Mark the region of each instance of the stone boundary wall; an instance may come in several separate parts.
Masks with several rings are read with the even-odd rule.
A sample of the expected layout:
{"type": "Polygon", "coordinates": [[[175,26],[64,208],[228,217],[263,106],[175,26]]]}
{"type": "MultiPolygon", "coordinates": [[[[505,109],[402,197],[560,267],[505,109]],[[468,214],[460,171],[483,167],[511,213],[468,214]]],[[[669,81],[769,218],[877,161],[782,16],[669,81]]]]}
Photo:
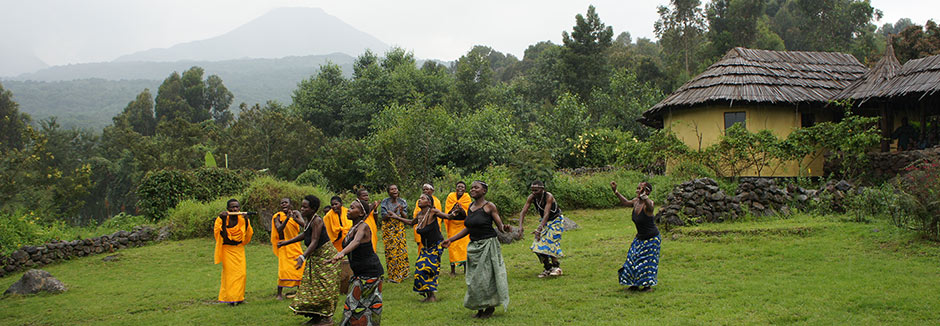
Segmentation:
{"type": "Polygon", "coordinates": [[[142,246],[151,241],[163,241],[170,235],[166,227],[157,230],[149,226],[137,226],[130,232],[121,230],[109,235],[104,235],[88,239],[68,241],[54,241],[38,246],[24,246],[6,256],[0,255],[0,277],[25,269],[33,268],[73,258],[93,255],[101,253],[108,253],[125,248],[142,246]]]}
{"type": "Polygon", "coordinates": [[[685,182],[674,187],[673,191],[666,197],[666,202],[656,215],[658,223],[678,226],[711,222],[719,222],[736,219],[746,213],[758,216],[774,215],[779,214],[788,215],[792,209],[798,210],[806,207],[813,201],[818,201],[821,194],[827,194],[834,202],[835,206],[841,206],[840,200],[855,187],[846,181],[830,181],[819,189],[806,189],[790,184],[782,188],[777,185],[778,180],[769,178],[741,178],[734,196],[725,193],[718,185],[716,181],[710,178],[702,178],[685,182]]]}
{"type": "MultiPolygon", "coordinates": [[[[863,168],[866,171],[873,177],[883,179],[889,179],[903,173],[905,168],[914,163],[923,160],[934,162],[940,162],[940,146],[921,150],[916,150],[893,152],[875,152],[867,154],[869,161],[863,168]]],[[[824,171],[838,171],[841,164],[838,160],[827,158],[824,171]]]]}

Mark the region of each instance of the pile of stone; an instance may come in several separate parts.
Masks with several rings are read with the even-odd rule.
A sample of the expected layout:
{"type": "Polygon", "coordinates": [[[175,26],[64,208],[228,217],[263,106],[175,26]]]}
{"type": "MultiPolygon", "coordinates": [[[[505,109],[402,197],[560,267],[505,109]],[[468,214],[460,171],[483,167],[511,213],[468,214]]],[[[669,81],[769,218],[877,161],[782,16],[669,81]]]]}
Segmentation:
{"type": "Polygon", "coordinates": [[[758,216],[774,215],[778,213],[789,214],[789,208],[788,204],[791,200],[790,194],[776,186],[776,180],[766,178],[742,178],[739,183],[735,197],[742,207],[748,209],[751,214],[758,216]]]}
{"type": "Polygon", "coordinates": [[[735,197],[727,195],[718,186],[717,182],[710,178],[702,178],[686,182],[676,186],[666,199],[666,203],[656,216],[658,221],[672,225],[684,225],[688,223],[718,222],[736,218],[741,214],[741,210],[735,197]]]}
{"type": "MultiPolygon", "coordinates": [[[[862,168],[872,177],[884,179],[888,179],[900,174],[904,174],[904,169],[916,162],[923,161],[940,162],[940,146],[920,150],[916,150],[889,152],[877,152],[867,154],[867,163],[862,168]]],[[[839,160],[827,158],[826,163],[825,171],[839,172],[841,164],[839,160]]]]}
{"type": "Polygon", "coordinates": [[[152,240],[165,237],[166,229],[157,230],[148,226],[139,226],[130,231],[118,231],[110,235],[105,235],[89,239],[68,241],[54,241],[38,246],[24,246],[6,256],[0,256],[0,277],[25,268],[31,268],[73,258],[111,252],[129,247],[136,247],[141,246],[152,240]]]}

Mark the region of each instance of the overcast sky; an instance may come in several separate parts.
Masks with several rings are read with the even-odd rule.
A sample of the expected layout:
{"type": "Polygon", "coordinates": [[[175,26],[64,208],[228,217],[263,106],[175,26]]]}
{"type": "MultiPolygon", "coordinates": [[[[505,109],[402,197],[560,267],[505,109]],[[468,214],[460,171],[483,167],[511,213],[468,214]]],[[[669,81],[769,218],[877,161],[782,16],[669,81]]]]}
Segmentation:
{"type": "MultiPolygon", "coordinates": [[[[663,0],[606,0],[592,1],[570,0],[515,1],[499,0],[447,1],[313,0],[0,0],[0,28],[3,32],[3,46],[20,45],[31,50],[49,65],[109,61],[119,56],[152,48],[165,48],[179,43],[209,38],[229,31],[277,7],[317,7],[390,45],[397,45],[413,51],[418,58],[453,60],[464,54],[474,45],[480,44],[521,57],[527,46],[546,39],[559,44],[562,31],[572,29],[575,14],[586,12],[588,5],[594,4],[603,22],[614,29],[615,35],[626,30],[636,37],[654,38],[652,27],[657,18],[656,7],[667,2],[663,0]]],[[[919,24],[940,17],[940,0],[872,0],[873,7],[884,11],[884,18],[877,25],[907,17],[919,24]]]]}

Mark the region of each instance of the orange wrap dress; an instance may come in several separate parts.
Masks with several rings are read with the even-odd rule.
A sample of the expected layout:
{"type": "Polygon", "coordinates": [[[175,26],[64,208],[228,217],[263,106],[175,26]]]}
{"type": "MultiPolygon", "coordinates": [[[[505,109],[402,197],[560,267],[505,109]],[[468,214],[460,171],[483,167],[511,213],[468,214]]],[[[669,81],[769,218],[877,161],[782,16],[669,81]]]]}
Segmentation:
{"type": "Polygon", "coordinates": [[[243,302],[246,284],[246,259],[244,247],[251,239],[253,235],[253,230],[247,218],[243,215],[239,215],[236,224],[231,227],[224,225],[222,218],[216,218],[213,231],[215,240],[214,264],[222,263],[221,283],[218,298],[219,302],[228,303],[234,303],[243,302]],[[225,244],[225,238],[229,240],[229,244],[225,244]]]}
{"type": "MultiPolygon", "coordinates": [[[[452,265],[463,265],[467,259],[467,246],[470,241],[469,237],[465,237],[451,243],[448,249],[449,260],[452,265]]],[[[453,209],[454,205],[460,205],[465,213],[469,211],[469,207],[472,202],[471,198],[466,192],[458,199],[455,192],[451,192],[445,200],[444,213],[448,213],[453,209]]],[[[446,228],[447,238],[452,237],[461,231],[465,228],[463,220],[445,220],[443,223],[446,228]]]]}
{"type": "Polygon", "coordinates": [[[297,257],[303,254],[304,249],[301,242],[297,242],[278,248],[277,242],[292,239],[300,233],[301,227],[295,220],[290,218],[283,212],[278,212],[272,218],[271,244],[273,252],[278,258],[278,287],[295,287],[299,285],[301,281],[304,269],[303,267],[299,269],[295,268],[297,257]],[[275,221],[279,224],[284,222],[288,223],[284,226],[282,236],[275,228],[275,221]]]}
{"type": "Polygon", "coordinates": [[[326,230],[331,242],[338,252],[343,249],[343,240],[353,225],[352,221],[348,219],[347,215],[348,209],[345,207],[341,207],[341,212],[338,214],[334,211],[332,209],[327,212],[323,218],[326,230]]]}

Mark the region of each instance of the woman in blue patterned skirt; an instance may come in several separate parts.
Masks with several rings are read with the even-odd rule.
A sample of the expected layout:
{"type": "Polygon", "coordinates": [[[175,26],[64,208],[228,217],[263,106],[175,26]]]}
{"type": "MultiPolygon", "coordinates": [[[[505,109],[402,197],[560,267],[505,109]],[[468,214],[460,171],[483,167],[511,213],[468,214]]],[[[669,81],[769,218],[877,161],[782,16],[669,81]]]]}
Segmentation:
{"type": "Polygon", "coordinates": [[[656,285],[661,244],[661,238],[653,216],[654,202],[648,198],[653,186],[647,182],[639,182],[636,192],[637,197],[629,200],[617,191],[617,184],[612,181],[611,187],[623,206],[632,207],[632,219],[637,229],[637,233],[629,249],[626,260],[618,274],[620,284],[628,286],[630,291],[637,291],[648,292],[653,290],[652,286],[656,285]]]}

